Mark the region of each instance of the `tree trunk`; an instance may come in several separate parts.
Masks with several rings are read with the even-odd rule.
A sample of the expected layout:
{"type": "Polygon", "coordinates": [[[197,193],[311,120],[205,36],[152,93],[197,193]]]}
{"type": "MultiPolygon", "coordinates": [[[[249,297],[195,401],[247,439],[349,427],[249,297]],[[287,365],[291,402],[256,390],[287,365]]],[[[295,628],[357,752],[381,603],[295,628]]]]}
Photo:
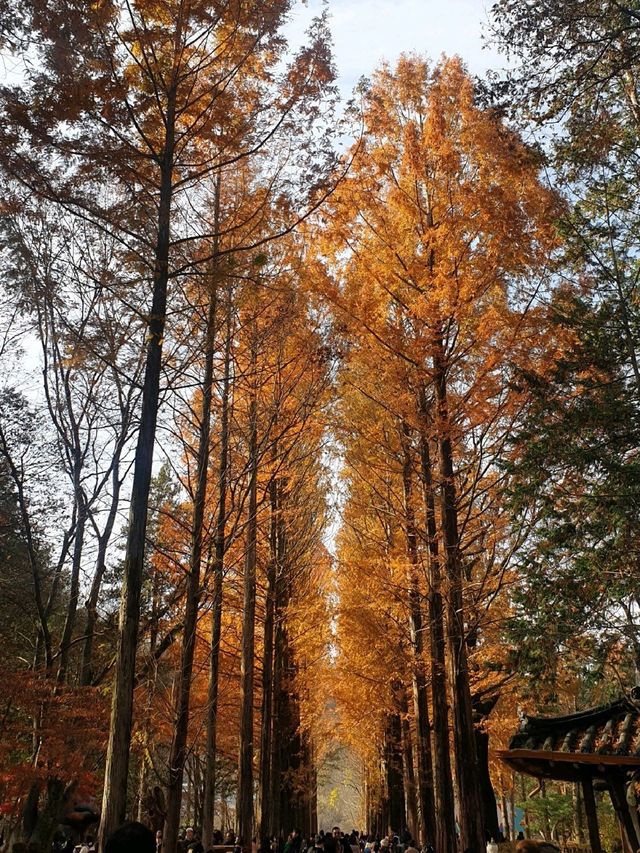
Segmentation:
{"type": "MultiPolygon", "coordinates": [[[[168,97],[166,116],[166,133],[162,160],[152,305],[148,321],[148,337],[139,431],[135,457],[129,524],[123,573],[114,683],[103,792],[102,817],[99,832],[99,848],[103,850],[107,839],[114,829],[124,821],[126,813],[128,770],[133,718],[133,695],[141,594],[144,566],[146,529],[158,408],[169,273],[170,223],[173,188],[173,168],[175,137],[176,84],[175,79],[168,97]]],[[[181,39],[179,22],[177,41],[181,39]]]]}
{"type": "MultiPolygon", "coordinates": [[[[158,642],[158,627],[160,604],[160,586],[158,574],[154,572],[151,578],[151,615],[149,635],[149,659],[150,665],[145,668],[146,686],[146,696],[141,728],[140,760],[141,766],[138,789],[140,814],[144,815],[145,806],[153,801],[154,822],[158,825],[154,828],[164,831],[164,822],[166,815],[166,803],[163,790],[156,785],[151,789],[148,783],[150,770],[153,766],[152,707],[157,685],[158,671],[156,653],[158,642]]],[[[138,817],[141,822],[147,822],[138,817]]]]}
{"type": "Polygon", "coordinates": [[[525,804],[528,798],[525,782],[525,776],[520,773],[520,787],[521,799],[523,806],[524,816],[523,821],[525,829],[525,835],[527,839],[531,837],[529,814],[525,804]]]}
{"type": "Polygon", "coordinates": [[[399,835],[406,828],[405,796],[401,722],[399,713],[394,713],[389,716],[386,732],[386,757],[387,785],[389,808],[389,830],[399,835]]]}
{"type": "Polygon", "coordinates": [[[300,730],[300,714],[299,697],[294,689],[296,669],[290,646],[288,646],[286,660],[286,673],[284,699],[286,710],[285,716],[287,728],[283,730],[278,729],[283,749],[281,796],[281,820],[280,827],[287,836],[293,829],[299,828],[300,815],[299,810],[299,799],[296,787],[299,777],[301,762],[302,741],[300,730]]]}
{"type": "Polygon", "coordinates": [[[444,624],[444,609],[441,586],[440,561],[432,471],[427,424],[427,404],[425,390],[420,388],[418,404],[421,423],[420,434],[420,452],[425,522],[428,541],[428,557],[429,585],[428,608],[430,628],[431,682],[434,745],[435,835],[435,850],[447,853],[454,853],[457,846],[449,735],[449,712],[447,696],[446,647],[444,624]]]}
{"type": "Polygon", "coordinates": [[[497,841],[499,837],[499,828],[496,798],[491,779],[489,765],[489,733],[481,728],[476,728],[475,737],[478,762],[480,795],[484,832],[497,841]]]}
{"type": "MultiPolygon", "coordinates": [[[[186,595],[182,650],[175,710],[176,716],[168,769],[167,800],[167,810],[163,842],[168,851],[176,850],[179,831],[183,781],[187,744],[192,673],[197,631],[197,619],[200,601],[200,580],[203,546],[205,512],[208,481],[211,429],[211,412],[216,334],[216,321],[219,274],[216,239],[214,247],[206,325],[205,361],[197,455],[197,481],[193,508],[191,553],[186,595]]],[[[219,228],[219,180],[216,186],[215,213],[215,231],[219,228]]]]}
{"type": "Polygon", "coordinates": [[[205,757],[205,771],[203,797],[203,814],[202,841],[206,851],[212,845],[215,792],[215,762],[217,746],[217,726],[220,648],[221,634],[224,563],[226,548],[225,532],[227,511],[226,506],[228,475],[229,419],[232,324],[232,293],[230,283],[227,287],[226,328],[223,382],[221,400],[220,447],[218,478],[218,504],[215,535],[213,572],[214,579],[209,681],[205,757]]]}
{"type": "Polygon", "coordinates": [[[194,827],[200,827],[202,824],[202,798],[203,788],[202,769],[200,757],[197,753],[193,753],[191,757],[191,761],[193,769],[193,824],[194,827]]]}
{"type": "Polygon", "coordinates": [[[244,568],[244,599],[240,683],[240,731],[237,806],[237,819],[240,838],[245,850],[250,850],[253,834],[253,725],[254,721],[253,706],[254,676],[256,587],[257,492],[258,456],[257,427],[257,379],[256,375],[257,359],[257,343],[254,317],[251,346],[251,384],[249,411],[249,468],[250,476],[247,532],[244,568]]]}
{"type": "Polygon", "coordinates": [[[274,832],[282,833],[286,836],[295,826],[297,818],[297,805],[293,780],[299,769],[301,745],[299,729],[299,715],[298,698],[294,692],[295,671],[289,642],[287,626],[282,615],[288,603],[289,597],[289,587],[286,578],[281,571],[276,608],[277,618],[275,657],[274,717],[273,722],[274,731],[278,731],[278,739],[274,742],[272,775],[273,783],[273,799],[271,820],[274,832]]]}
{"type": "Polygon", "coordinates": [[[74,474],[77,512],[77,520],[71,566],[69,597],[65,621],[60,642],[60,660],[55,682],[58,687],[64,684],[67,679],[70,652],[76,620],[80,588],[80,574],[85,530],[87,518],[87,510],[86,499],[80,483],[81,460],[75,459],[76,470],[74,474]]]}
{"type": "Polygon", "coordinates": [[[310,836],[315,836],[318,832],[318,775],[315,748],[312,740],[309,745],[310,775],[310,823],[309,832],[310,836]]]}
{"type": "Polygon", "coordinates": [[[369,768],[365,765],[363,766],[364,788],[364,817],[365,831],[368,836],[371,832],[371,820],[370,797],[369,768]]]}
{"type": "Polygon", "coordinates": [[[53,838],[65,813],[68,809],[77,786],[77,781],[66,782],[54,777],[46,780],[46,794],[44,804],[38,813],[36,824],[28,840],[38,849],[46,851],[51,849],[53,838]]]}
{"type": "Polygon", "coordinates": [[[276,596],[274,616],[275,630],[274,653],[274,675],[272,725],[280,734],[277,743],[274,738],[271,754],[271,791],[268,806],[268,834],[272,835],[282,829],[281,809],[282,777],[285,767],[283,761],[283,731],[285,724],[285,692],[283,688],[283,683],[286,676],[286,660],[287,652],[286,629],[282,615],[286,597],[286,588],[281,565],[276,580],[276,596]]]}
{"type": "Polygon", "coordinates": [[[272,738],[270,779],[271,787],[268,797],[266,830],[269,835],[282,831],[286,817],[286,812],[283,808],[283,797],[284,776],[289,765],[289,737],[290,731],[288,695],[289,689],[289,654],[287,628],[283,615],[289,600],[289,587],[286,575],[287,560],[286,551],[286,533],[283,513],[286,499],[285,482],[281,477],[277,483],[277,504],[279,509],[276,524],[276,551],[277,555],[276,568],[274,607],[274,649],[272,703],[272,731],[280,733],[278,739],[272,738]]]}
{"type": "Polygon", "coordinates": [[[456,774],[460,815],[460,846],[462,850],[483,850],[485,843],[479,793],[479,782],[469,679],[462,588],[462,576],[451,434],[447,395],[447,381],[442,340],[435,341],[433,364],[437,403],[437,430],[439,454],[442,534],[448,583],[447,614],[450,660],[452,675],[453,713],[456,774]]]}
{"type": "Polygon", "coordinates": [[[423,621],[419,583],[419,560],[413,500],[412,458],[410,444],[410,431],[407,424],[403,422],[403,485],[407,551],[409,559],[408,602],[412,651],[412,672],[413,700],[416,730],[416,748],[419,816],[421,840],[423,844],[432,841],[435,827],[435,813],[430,726],[428,708],[427,686],[424,659],[423,621]]]}
{"type": "Polygon", "coordinates": [[[97,606],[103,577],[106,570],[106,557],[108,545],[110,541],[118,511],[121,483],[119,475],[120,453],[123,447],[119,446],[113,463],[112,476],[112,491],[110,507],[104,529],[99,539],[95,570],[92,582],[90,593],[85,606],[87,611],[83,649],[81,676],[82,687],[91,685],[93,678],[93,648],[95,629],[97,618],[97,606]]]}
{"type": "Polygon", "coordinates": [[[138,784],[136,819],[139,822],[145,822],[145,799],[148,781],[148,765],[143,752],[142,752],[139,769],[138,784]]]}
{"type": "Polygon", "coordinates": [[[407,827],[413,838],[417,838],[419,829],[417,801],[416,796],[416,785],[413,756],[413,747],[411,735],[411,728],[408,716],[408,701],[405,685],[399,688],[400,694],[399,698],[402,727],[402,738],[404,785],[406,804],[405,808],[407,820],[407,827]]]}
{"type": "Polygon", "coordinates": [[[545,839],[551,840],[551,827],[548,806],[546,799],[546,783],[544,779],[540,779],[540,797],[543,801],[543,812],[544,834],[545,839]]]}
{"type": "Polygon", "coordinates": [[[390,826],[390,803],[389,798],[390,792],[388,786],[387,749],[386,736],[380,759],[380,765],[382,781],[381,789],[382,793],[380,800],[380,833],[384,835],[388,835],[390,826]]]}
{"type": "Polygon", "coordinates": [[[269,805],[272,789],[271,779],[273,743],[272,731],[273,723],[273,689],[274,631],[276,584],[278,569],[277,531],[278,523],[278,485],[276,479],[272,478],[269,487],[271,514],[270,523],[270,557],[267,569],[267,584],[265,610],[262,690],[262,717],[260,770],[261,836],[268,837],[269,831],[269,805]]]}

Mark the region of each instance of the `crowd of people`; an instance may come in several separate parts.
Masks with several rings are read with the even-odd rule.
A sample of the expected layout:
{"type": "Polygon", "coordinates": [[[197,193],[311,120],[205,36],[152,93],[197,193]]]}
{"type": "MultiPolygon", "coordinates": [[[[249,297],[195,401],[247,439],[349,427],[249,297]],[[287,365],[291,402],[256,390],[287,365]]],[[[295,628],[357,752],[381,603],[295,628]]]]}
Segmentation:
{"type": "MultiPolygon", "coordinates": [[[[351,833],[343,833],[336,825],[331,831],[325,833],[322,829],[316,836],[307,838],[295,831],[291,833],[285,844],[281,839],[271,839],[270,846],[270,853],[380,853],[419,853],[414,841],[407,831],[401,836],[394,833],[382,837],[360,833],[353,829],[351,833]]],[[[268,853],[263,843],[256,853],[268,853]]],[[[425,853],[433,853],[433,848],[427,847],[425,853]]]]}
{"type": "MultiPolygon", "coordinates": [[[[329,832],[322,831],[311,837],[294,829],[285,840],[281,835],[252,840],[251,853],[435,853],[432,844],[426,844],[420,850],[408,830],[400,834],[391,833],[381,836],[356,832],[344,833],[337,825],[329,832]]],[[[244,842],[229,829],[225,834],[220,830],[214,831],[211,848],[206,851],[201,841],[192,827],[187,827],[179,836],[177,851],[165,851],[161,831],[155,834],[143,824],[131,821],[126,823],[113,833],[106,843],[104,853],[217,853],[220,847],[232,848],[234,853],[245,853],[244,842]]],[[[559,853],[558,848],[547,850],[538,842],[529,839],[525,840],[523,834],[519,832],[516,845],[517,853],[559,853]]],[[[52,853],[97,853],[92,837],[87,837],[83,843],[69,849],[61,846],[58,840],[54,841],[52,853]]]]}
{"type": "MultiPolygon", "coordinates": [[[[383,847],[383,853],[412,853],[417,848],[410,846],[414,843],[408,835],[402,840],[396,835],[382,838],[365,835],[354,830],[350,833],[343,833],[337,825],[329,833],[322,830],[314,836],[306,836],[298,830],[291,832],[287,838],[275,835],[269,838],[254,838],[251,845],[252,853],[377,853],[383,847]]],[[[176,853],[205,853],[203,845],[192,827],[188,828],[180,834],[176,853]]],[[[205,852],[213,853],[213,848],[221,846],[232,847],[238,853],[244,848],[243,841],[230,830],[224,833],[220,830],[214,830],[211,849],[205,852]]],[[[156,853],[170,853],[162,850],[162,835],[159,831],[156,835],[156,853]]]]}
{"type": "MultiPolygon", "coordinates": [[[[275,835],[271,837],[254,838],[251,845],[252,853],[420,853],[409,832],[399,835],[391,833],[387,836],[366,835],[355,830],[349,833],[344,832],[336,825],[329,833],[322,830],[316,835],[307,835],[297,830],[292,831],[287,838],[275,835]]],[[[177,851],[163,851],[162,834],[157,832],[155,842],[155,853],[214,853],[213,848],[221,846],[233,847],[235,853],[242,853],[244,847],[243,840],[230,831],[223,833],[220,829],[213,832],[212,849],[205,851],[202,843],[192,827],[188,827],[185,831],[180,833],[177,851]]],[[[427,844],[422,853],[434,853],[432,846],[427,844]]]]}
{"type": "MultiPolygon", "coordinates": [[[[281,837],[259,839],[253,838],[252,853],[435,853],[432,844],[424,845],[421,851],[408,830],[401,834],[391,833],[385,836],[365,835],[354,830],[350,833],[344,833],[337,825],[329,832],[320,831],[316,836],[309,837],[298,831],[293,831],[286,840],[281,837]]],[[[161,833],[154,834],[141,823],[129,822],[116,831],[107,841],[104,853],[170,853],[163,850],[161,833]]],[[[518,833],[516,844],[516,853],[560,853],[559,849],[548,842],[525,839],[523,833],[518,833]]],[[[205,853],[204,848],[193,829],[189,827],[180,835],[177,853],[205,853]]],[[[235,853],[244,853],[243,841],[229,830],[225,835],[219,831],[214,834],[214,847],[233,847],[235,853]]],[[[206,853],[217,853],[213,848],[206,853]]]]}

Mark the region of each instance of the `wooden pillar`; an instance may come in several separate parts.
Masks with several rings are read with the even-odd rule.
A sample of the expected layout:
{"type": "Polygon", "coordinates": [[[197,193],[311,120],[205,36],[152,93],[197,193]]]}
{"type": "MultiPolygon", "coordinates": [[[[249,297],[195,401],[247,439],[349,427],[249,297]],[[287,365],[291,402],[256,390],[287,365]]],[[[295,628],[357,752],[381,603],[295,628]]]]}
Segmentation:
{"type": "Polygon", "coordinates": [[[582,791],[582,785],[579,783],[573,786],[574,812],[574,829],[580,846],[585,846],[585,816],[584,797],[582,791]]]}
{"type": "Polygon", "coordinates": [[[595,798],[593,789],[592,778],[589,776],[584,776],[581,781],[583,798],[586,816],[589,840],[592,853],[602,853],[595,798]]]}
{"type": "Polygon", "coordinates": [[[637,851],[640,845],[632,818],[629,810],[629,806],[626,797],[624,778],[621,774],[615,774],[611,773],[607,778],[612,802],[630,849],[633,851],[637,851]]]}

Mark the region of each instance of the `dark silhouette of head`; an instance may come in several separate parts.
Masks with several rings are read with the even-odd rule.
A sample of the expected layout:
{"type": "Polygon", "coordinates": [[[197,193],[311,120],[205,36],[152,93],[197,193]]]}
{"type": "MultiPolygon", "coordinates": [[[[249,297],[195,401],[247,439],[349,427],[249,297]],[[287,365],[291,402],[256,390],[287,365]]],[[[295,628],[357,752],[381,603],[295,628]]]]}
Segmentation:
{"type": "Polygon", "coordinates": [[[149,828],[138,822],[134,821],[128,821],[123,824],[114,831],[106,841],[104,853],[156,853],[156,846],[154,834],[149,828]]]}
{"type": "Polygon", "coordinates": [[[517,853],[538,853],[540,850],[540,844],[536,840],[532,839],[524,839],[518,841],[516,845],[516,849],[517,853]]]}

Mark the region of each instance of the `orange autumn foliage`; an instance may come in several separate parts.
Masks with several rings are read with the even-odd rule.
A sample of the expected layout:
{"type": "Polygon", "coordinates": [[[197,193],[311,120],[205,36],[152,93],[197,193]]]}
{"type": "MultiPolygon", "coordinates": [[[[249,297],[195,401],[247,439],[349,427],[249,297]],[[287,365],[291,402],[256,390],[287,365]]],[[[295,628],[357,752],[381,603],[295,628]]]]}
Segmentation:
{"type": "Polygon", "coordinates": [[[0,672],[3,686],[0,719],[0,813],[15,819],[25,806],[26,791],[59,785],[67,800],[89,798],[95,790],[100,778],[108,709],[106,697],[92,688],[66,688],[53,692],[53,681],[30,671],[15,672],[4,668],[0,672]]]}
{"type": "MultiPolygon", "coordinates": [[[[470,689],[476,698],[508,691],[513,654],[502,637],[520,532],[512,530],[503,495],[504,475],[500,467],[511,430],[527,400],[512,381],[514,367],[545,356],[541,313],[530,302],[559,243],[553,220],[562,209],[558,197],[540,182],[538,159],[494,113],[477,105],[472,81],[459,59],[446,59],[434,68],[417,56],[403,56],[394,69],[384,64],[362,94],[363,137],[353,150],[349,175],[332,197],[319,240],[327,260],[326,271],[318,274],[344,328],[346,356],[341,375],[341,415],[346,501],[339,550],[338,682],[352,677],[358,689],[338,692],[345,730],[370,767],[381,761],[383,719],[399,707],[389,684],[396,680],[409,686],[406,653],[409,642],[409,619],[406,609],[406,509],[403,504],[403,433],[410,435],[414,478],[421,480],[419,435],[424,437],[436,462],[446,442],[454,464],[455,511],[470,689]],[[369,739],[358,724],[363,705],[378,735],[369,739]]],[[[428,541],[421,498],[414,489],[412,511],[420,521],[421,592],[424,610],[430,593],[428,541]]],[[[445,497],[442,473],[435,470],[435,510],[439,518],[445,497]]],[[[442,555],[445,551],[442,527],[437,531],[442,555]]],[[[444,586],[445,602],[454,587],[444,586]]]]}

